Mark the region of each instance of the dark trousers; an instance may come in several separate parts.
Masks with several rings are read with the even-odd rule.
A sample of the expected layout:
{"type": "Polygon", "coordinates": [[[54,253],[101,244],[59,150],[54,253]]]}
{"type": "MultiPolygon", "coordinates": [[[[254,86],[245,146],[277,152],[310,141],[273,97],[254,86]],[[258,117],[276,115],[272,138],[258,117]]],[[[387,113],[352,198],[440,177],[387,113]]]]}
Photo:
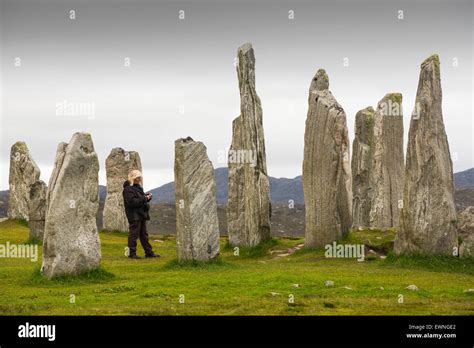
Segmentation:
{"type": "Polygon", "coordinates": [[[128,246],[129,250],[129,255],[136,255],[137,241],[138,237],[140,240],[140,242],[144,250],[146,255],[152,255],[153,253],[152,247],[150,243],[149,244],[149,239],[146,226],[146,220],[136,221],[129,224],[128,246]]]}

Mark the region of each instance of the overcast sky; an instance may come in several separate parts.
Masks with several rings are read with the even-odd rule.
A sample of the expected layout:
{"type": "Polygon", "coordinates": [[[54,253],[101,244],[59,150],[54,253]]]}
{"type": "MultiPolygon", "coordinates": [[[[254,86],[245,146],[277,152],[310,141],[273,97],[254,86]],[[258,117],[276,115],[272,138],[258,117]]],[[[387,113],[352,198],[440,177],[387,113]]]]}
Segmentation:
{"type": "Polygon", "coordinates": [[[474,166],[473,133],[473,13],[471,0],[419,1],[225,1],[140,1],[96,0],[92,1],[0,0],[1,96],[1,118],[0,189],[8,189],[9,150],[16,140],[25,140],[42,172],[42,179],[48,183],[59,141],[68,142],[75,131],[91,132],[101,166],[100,183],[105,185],[105,159],[114,146],[137,151],[141,154],[146,190],[173,180],[174,139],[189,136],[204,142],[215,168],[227,165],[225,154],[231,142],[232,120],[239,115],[240,100],[234,61],[238,46],[246,42],[253,43],[256,59],[256,87],[262,103],[269,176],[293,177],[301,174],[309,82],[318,68],[325,68],[330,78],[330,89],[346,113],[352,143],[356,111],[375,104],[388,92],[402,92],[403,98],[405,141],[414,104],[421,62],[434,52],[440,55],[443,96],[443,114],[455,171],[460,171],[474,166]],[[61,111],[62,106],[87,107],[73,115],[61,111]]]}

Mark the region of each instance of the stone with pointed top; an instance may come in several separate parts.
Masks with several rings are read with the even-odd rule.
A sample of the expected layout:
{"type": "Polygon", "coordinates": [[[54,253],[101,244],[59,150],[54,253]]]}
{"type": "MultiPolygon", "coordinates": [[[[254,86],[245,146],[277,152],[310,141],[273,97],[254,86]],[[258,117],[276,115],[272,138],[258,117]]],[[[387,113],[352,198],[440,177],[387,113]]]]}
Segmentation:
{"type": "Polygon", "coordinates": [[[316,90],[328,90],[329,88],[329,78],[325,70],[323,69],[318,69],[316,73],[311,82],[309,91],[311,94],[311,91],[316,90]]]}
{"type": "Polygon", "coordinates": [[[240,246],[255,246],[270,238],[270,230],[271,204],[266,162],[264,134],[262,120],[262,110],[260,100],[256,93],[255,82],[255,62],[254,51],[251,44],[247,43],[238,48],[238,63],[237,71],[241,101],[241,115],[233,121],[233,134],[231,147],[229,151],[228,163],[229,173],[228,190],[229,194],[228,199],[227,215],[229,240],[231,245],[240,246]]]}
{"type": "Polygon", "coordinates": [[[425,60],[421,65],[415,108],[411,119],[408,140],[405,169],[403,205],[400,218],[400,229],[395,237],[394,250],[397,254],[406,253],[439,254],[452,255],[458,246],[456,226],[456,216],[453,195],[453,173],[449,147],[444,125],[442,111],[442,95],[440,75],[440,64],[438,55],[433,55],[425,60]]]}

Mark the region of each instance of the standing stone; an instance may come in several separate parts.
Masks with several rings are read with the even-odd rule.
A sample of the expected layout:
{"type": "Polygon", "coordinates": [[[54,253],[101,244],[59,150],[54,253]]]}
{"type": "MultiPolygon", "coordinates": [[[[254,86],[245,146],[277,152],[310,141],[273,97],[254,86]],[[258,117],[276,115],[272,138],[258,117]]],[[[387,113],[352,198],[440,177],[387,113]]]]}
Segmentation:
{"type": "Polygon", "coordinates": [[[43,250],[43,258],[42,273],[48,278],[68,274],[76,274],[91,270],[99,266],[101,257],[100,242],[96,222],[96,215],[99,204],[98,179],[99,164],[90,133],[75,133],[69,144],[59,143],[56,157],[55,164],[50,180],[47,195],[46,217],[43,250]]]}
{"type": "Polygon", "coordinates": [[[439,58],[436,54],[422,62],[416,99],[415,110],[411,118],[406,159],[403,205],[400,220],[400,229],[395,239],[394,249],[397,254],[406,253],[441,254],[452,255],[458,244],[457,239],[455,207],[453,197],[453,178],[452,163],[442,115],[442,93],[441,88],[439,58]]]}
{"type": "MultiPolygon", "coordinates": [[[[345,112],[328,89],[320,90],[314,89],[310,91],[309,106],[306,122],[303,169],[303,187],[305,202],[305,246],[309,248],[320,247],[333,242],[347,233],[352,223],[352,205],[351,176],[349,158],[349,143],[345,112]]],[[[316,76],[322,72],[318,71],[316,76]]]]}
{"type": "Polygon", "coordinates": [[[11,219],[21,219],[28,220],[28,202],[30,190],[32,185],[39,180],[40,174],[40,170],[31,156],[28,148],[25,142],[19,141],[11,146],[10,159],[9,186],[9,195],[7,216],[11,219]]]}
{"type": "Polygon", "coordinates": [[[177,225],[177,254],[179,260],[189,260],[208,261],[219,255],[219,229],[215,194],[216,190],[214,178],[214,170],[211,162],[208,158],[205,145],[201,142],[197,142],[189,137],[185,139],[179,139],[175,141],[175,166],[174,164],[177,225]]]}
{"type": "Polygon", "coordinates": [[[107,193],[104,206],[103,219],[104,229],[109,230],[128,231],[128,222],[125,213],[124,203],[122,194],[124,181],[128,179],[128,173],[132,170],[137,170],[142,171],[142,167],[140,157],[138,153],[133,151],[126,151],[121,148],[113,148],[106,161],[107,193]]]}
{"type": "Polygon", "coordinates": [[[30,240],[43,240],[44,232],[46,209],[46,201],[47,189],[46,185],[43,181],[39,180],[32,185],[30,191],[28,204],[29,212],[29,224],[30,234],[29,236],[30,240]]]}
{"type": "Polygon", "coordinates": [[[228,159],[229,174],[228,189],[229,194],[227,211],[228,231],[230,244],[237,246],[255,246],[270,238],[270,229],[271,205],[269,183],[267,172],[261,103],[255,89],[255,60],[253,48],[249,42],[238,48],[238,63],[237,71],[241,101],[241,115],[233,121],[233,137],[228,159]]]}
{"type": "Polygon", "coordinates": [[[374,115],[372,171],[371,172],[372,201],[370,213],[370,226],[378,228],[389,228],[398,226],[399,220],[399,211],[403,198],[404,155],[403,154],[403,129],[402,96],[400,93],[389,93],[379,102],[374,115]]]}
{"type": "Polygon", "coordinates": [[[462,242],[459,248],[459,253],[460,257],[474,257],[474,206],[468,206],[464,211],[460,212],[457,216],[457,227],[459,238],[462,242]]]}
{"type": "Polygon", "coordinates": [[[351,165],[352,173],[353,209],[353,225],[356,227],[370,227],[370,212],[372,204],[371,188],[373,145],[374,119],[375,110],[371,107],[367,107],[356,114],[355,129],[355,137],[353,143],[353,152],[351,165]]]}

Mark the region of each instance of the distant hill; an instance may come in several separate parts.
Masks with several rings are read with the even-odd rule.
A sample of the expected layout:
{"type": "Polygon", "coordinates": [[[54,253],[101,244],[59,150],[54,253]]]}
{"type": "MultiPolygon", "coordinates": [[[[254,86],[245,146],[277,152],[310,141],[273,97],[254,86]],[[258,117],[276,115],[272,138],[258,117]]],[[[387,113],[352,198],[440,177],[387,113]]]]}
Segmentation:
{"type": "Polygon", "coordinates": [[[99,185],[99,200],[101,201],[105,201],[107,191],[106,186],[102,185],[99,185]]]}
{"type": "MultiPolygon", "coordinates": [[[[304,204],[301,175],[293,179],[269,177],[271,199],[273,203],[288,203],[289,200],[293,200],[296,204],[304,204]]],[[[216,199],[218,204],[226,204],[228,196],[228,167],[223,167],[215,169],[214,174],[216,185],[216,199]]],[[[174,182],[171,182],[150,191],[154,195],[152,203],[174,203],[175,197],[175,193],[174,182]]]]}
{"type": "Polygon", "coordinates": [[[474,187],[474,168],[472,168],[467,170],[460,172],[454,174],[454,180],[455,188],[458,189],[463,188],[474,187]]]}
{"type": "Polygon", "coordinates": [[[457,211],[461,211],[468,207],[469,206],[474,206],[474,187],[468,187],[466,188],[455,189],[454,199],[456,208],[457,211]]]}
{"type": "MultiPolygon", "coordinates": [[[[290,200],[293,200],[295,204],[304,204],[304,199],[302,187],[302,177],[298,176],[292,179],[269,177],[271,198],[274,204],[287,205],[290,200]]],[[[474,206],[474,168],[453,174],[456,188],[455,199],[456,209],[459,211],[470,205],[474,206]]],[[[216,199],[219,205],[224,205],[227,203],[228,191],[228,169],[225,167],[215,169],[216,193],[216,199]]],[[[171,182],[151,190],[154,196],[152,203],[157,204],[174,204],[174,182],[171,182]]],[[[0,191],[0,217],[5,217],[7,213],[8,194],[8,190],[0,191]]],[[[102,227],[102,216],[101,212],[106,196],[106,187],[99,184],[100,207],[97,219],[99,227],[102,227]]],[[[219,212],[223,216],[224,213],[219,212]]]]}

